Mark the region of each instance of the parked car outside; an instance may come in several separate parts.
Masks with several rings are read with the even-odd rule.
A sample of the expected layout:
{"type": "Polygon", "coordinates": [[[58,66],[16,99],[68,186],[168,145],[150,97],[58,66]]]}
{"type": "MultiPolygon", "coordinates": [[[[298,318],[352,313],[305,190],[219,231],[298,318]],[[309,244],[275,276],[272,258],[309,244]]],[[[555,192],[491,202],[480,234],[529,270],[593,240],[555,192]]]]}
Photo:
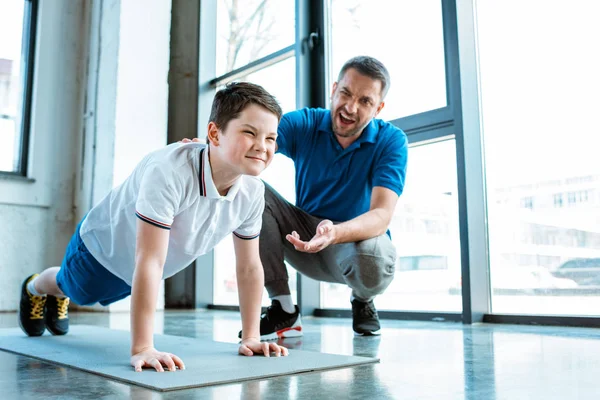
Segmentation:
{"type": "MultiPolygon", "coordinates": [[[[538,290],[563,289],[573,289],[578,287],[577,283],[571,279],[555,277],[546,267],[534,265],[527,266],[507,265],[500,265],[492,264],[491,275],[491,282],[493,293],[498,294],[509,292],[529,293],[538,290]]],[[[460,294],[462,282],[460,281],[450,288],[450,293],[455,294],[460,294]]]]}
{"type": "Polygon", "coordinates": [[[600,258],[578,258],[567,261],[562,264],[555,270],[551,272],[555,277],[562,278],[567,278],[576,282],[581,286],[600,286],[600,258]]]}

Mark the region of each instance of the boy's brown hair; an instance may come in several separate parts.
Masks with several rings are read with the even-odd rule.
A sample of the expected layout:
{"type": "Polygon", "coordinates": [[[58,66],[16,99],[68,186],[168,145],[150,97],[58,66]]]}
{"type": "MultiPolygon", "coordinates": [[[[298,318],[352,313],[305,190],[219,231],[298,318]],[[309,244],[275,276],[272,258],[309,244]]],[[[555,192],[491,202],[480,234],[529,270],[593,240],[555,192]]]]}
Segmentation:
{"type": "Polygon", "coordinates": [[[277,116],[279,122],[282,116],[282,111],[280,106],[276,99],[262,87],[258,85],[246,82],[234,82],[227,85],[216,93],[212,105],[209,122],[214,122],[219,130],[225,130],[229,121],[238,117],[243,110],[250,104],[255,104],[260,106],[277,116]]]}

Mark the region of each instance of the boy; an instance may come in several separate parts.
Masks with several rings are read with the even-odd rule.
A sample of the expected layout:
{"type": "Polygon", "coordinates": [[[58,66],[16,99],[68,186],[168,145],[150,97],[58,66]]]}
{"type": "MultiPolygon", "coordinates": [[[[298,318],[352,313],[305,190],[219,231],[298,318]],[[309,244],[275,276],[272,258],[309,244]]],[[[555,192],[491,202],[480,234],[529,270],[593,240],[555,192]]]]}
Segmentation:
{"type": "Polygon", "coordinates": [[[55,336],[68,333],[68,298],[81,305],[99,303],[106,305],[131,295],[131,364],[138,372],[144,367],[154,368],[158,371],[184,369],[183,361],[176,355],[155,350],[153,342],[153,320],[160,280],[173,275],[210,250],[223,238],[233,232],[242,324],[245,334],[240,344],[239,353],[250,356],[254,353],[288,355],[288,350],[273,343],[261,343],[259,329],[263,275],[258,244],[264,206],[264,185],[257,177],[270,163],[276,148],[277,128],[282,112],[276,100],[260,86],[247,83],[235,83],[216,93],[207,130],[208,145],[175,143],[147,155],[123,184],[113,190],[85,216],[78,226],[68,246],[61,266],[47,269],[39,275],[32,275],[23,282],[20,306],[20,326],[28,336],[42,336],[46,326],[55,336]]]}

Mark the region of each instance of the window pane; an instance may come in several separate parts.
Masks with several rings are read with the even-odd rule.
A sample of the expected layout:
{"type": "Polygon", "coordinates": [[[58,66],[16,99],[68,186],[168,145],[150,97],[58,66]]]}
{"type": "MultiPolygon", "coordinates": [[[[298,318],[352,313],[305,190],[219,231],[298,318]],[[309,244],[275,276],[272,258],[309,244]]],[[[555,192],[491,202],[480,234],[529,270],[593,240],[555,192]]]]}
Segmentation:
{"type": "MultiPolygon", "coordinates": [[[[247,76],[243,80],[261,85],[279,101],[284,113],[295,110],[295,95],[296,91],[295,80],[295,58],[293,57],[247,76]],[[282,79],[273,80],[272,76],[277,76],[282,79]]],[[[235,258],[232,238],[227,238],[215,247],[214,253],[215,257],[214,272],[215,279],[214,284],[214,304],[239,305],[235,275],[235,258]]],[[[289,158],[277,154],[272,162],[260,177],[273,187],[290,202],[295,203],[295,171],[293,163],[289,158]]],[[[295,302],[296,300],[296,271],[288,266],[288,272],[290,279],[290,288],[295,302]]],[[[271,305],[266,290],[263,295],[263,305],[271,305]]]]}
{"type": "MultiPolygon", "coordinates": [[[[392,241],[396,247],[398,254],[394,279],[386,291],[375,299],[376,307],[380,310],[441,311],[456,312],[462,311],[461,286],[460,240],[459,230],[455,146],[454,139],[430,144],[411,147],[409,151],[409,171],[404,192],[400,198],[389,228],[391,233],[392,241]]],[[[349,308],[350,289],[344,285],[321,283],[322,308],[349,308]]]]}
{"type": "Polygon", "coordinates": [[[23,95],[21,66],[23,23],[25,1],[4,1],[0,6],[0,119],[0,171],[15,172],[19,170],[19,160],[21,144],[21,102],[23,95]]]}
{"type": "Polygon", "coordinates": [[[585,315],[598,315],[600,311],[600,163],[598,159],[598,136],[597,111],[600,107],[600,52],[598,47],[600,8],[595,1],[572,1],[567,7],[557,2],[503,2],[481,1],[478,5],[478,25],[483,124],[485,145],[493,313],[585,315]]]}
{"type": "Polygon", "coordinates": [[[245,65],[295,43],[295,2],[288,0],[218,0],[217,11],[217,39],[216,72],[219,76],[245,65]]]}
{"type": "Polygon", "coordinates": [[[441,0],[422,0],[418,1],[400,0],[396,1],[382,0],[331,0],[331,65],[330,76],[331,82],[337,81],[339,70],[348,59],[358,55],[367,55],[375,57],[385,64],[391,76],[391,85],[386,100],[386,105],[380,114],[380,118],[390,120],[447,106],[444,50],[441,0]]]}

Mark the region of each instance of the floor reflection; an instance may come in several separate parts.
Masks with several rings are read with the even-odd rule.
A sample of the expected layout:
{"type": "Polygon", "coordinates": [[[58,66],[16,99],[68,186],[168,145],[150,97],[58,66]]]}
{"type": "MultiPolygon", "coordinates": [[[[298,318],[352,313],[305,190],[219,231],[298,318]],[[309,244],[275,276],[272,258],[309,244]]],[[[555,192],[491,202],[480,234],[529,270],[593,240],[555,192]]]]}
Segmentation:
{"type": "MultiPolygon", "coordinates": [[[[466,326],[456,323],[393,321],[383,321],[382,335],[378,337],[362,337],[352,334],[350,320],[303,318],[305,335],[299,338],[281,339],[278,343],[289,348],[291,353],[300,350],[380,358],[380,362],[376,364],[224,385],[167,392],[158,392],[109,380],[99,376],[17,355],[0,351],[0,386],[3,398],[41,398],[218,399],[426,399],[496,400],[508,399],[598,399],[597,377],[600,372],[600,329],[496,325],[478,325],[466,326]]],[[[208,338],[219,341],[237,343],[240,326],[239,314],[232,312],[199,310],[195,311],[173,311],[157,313],[155,332],[181,336],[208,338]]],[[[73,324],[92,325],[129,330],[129,313],[79,313],[71,314],[73,324]]],[[[2,313],[0,317],[0,328],[17,327],[16,313],[2,313]]]]}

